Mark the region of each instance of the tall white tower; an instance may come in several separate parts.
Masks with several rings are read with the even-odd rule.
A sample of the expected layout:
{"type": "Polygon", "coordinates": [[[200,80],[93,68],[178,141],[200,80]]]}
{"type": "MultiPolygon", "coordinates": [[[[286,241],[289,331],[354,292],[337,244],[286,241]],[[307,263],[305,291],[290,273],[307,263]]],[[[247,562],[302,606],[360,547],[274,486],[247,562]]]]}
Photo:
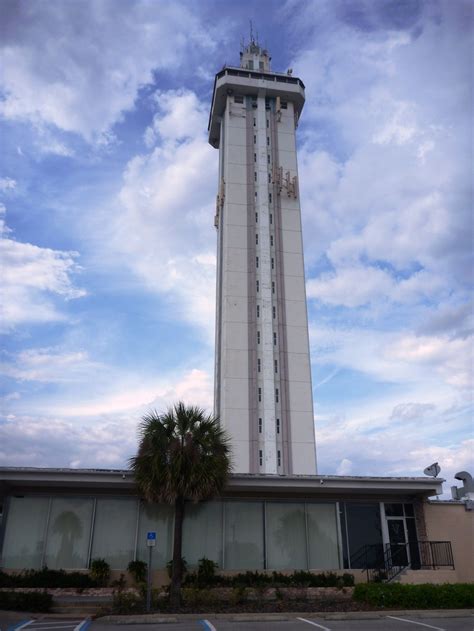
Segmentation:
{"type": "Polygon", "coordinates": [[[242,52],[240,67],[225,67],[216,75],[209,124],[209,143],[219,149],[219,185],[215,221],[218,236],[215,383],[215,412],[232,438],[234,472],[276,474],[316,474],[316,461],[311,378],[295,133],[299,117],[305,101],[303,82],[291,74],[271,72],[269,53],[252,38],[242,52]]]}

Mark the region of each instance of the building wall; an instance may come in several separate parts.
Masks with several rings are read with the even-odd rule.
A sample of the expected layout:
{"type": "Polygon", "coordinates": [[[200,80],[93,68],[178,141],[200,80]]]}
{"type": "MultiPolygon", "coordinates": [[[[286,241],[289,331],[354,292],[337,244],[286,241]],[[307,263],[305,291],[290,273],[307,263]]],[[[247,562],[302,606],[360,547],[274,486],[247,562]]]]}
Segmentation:
{"type": "Polygon", "coordinates": [[[474,511],[467,511],[464,504],[460,502],[427,502],[425,506],[425,517],[428,541],[451,541],[457,580],[459,582],[474,582],[474,511]]]}

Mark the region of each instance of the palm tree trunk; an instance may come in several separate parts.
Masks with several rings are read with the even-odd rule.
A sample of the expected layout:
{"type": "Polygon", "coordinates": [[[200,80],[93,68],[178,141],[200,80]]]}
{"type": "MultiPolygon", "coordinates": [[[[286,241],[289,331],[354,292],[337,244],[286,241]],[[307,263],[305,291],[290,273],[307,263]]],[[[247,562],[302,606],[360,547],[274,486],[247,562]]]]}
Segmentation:
{"type": "Polygon", "coordinates": [[[173,557],[172,576],[170,588],[170,603],[173,608],[179,608],[181,601],[182,561],[182,537],[184,513],[184,498],[178,497],[175,502],[174,542],[173,549],[173,557]]]}

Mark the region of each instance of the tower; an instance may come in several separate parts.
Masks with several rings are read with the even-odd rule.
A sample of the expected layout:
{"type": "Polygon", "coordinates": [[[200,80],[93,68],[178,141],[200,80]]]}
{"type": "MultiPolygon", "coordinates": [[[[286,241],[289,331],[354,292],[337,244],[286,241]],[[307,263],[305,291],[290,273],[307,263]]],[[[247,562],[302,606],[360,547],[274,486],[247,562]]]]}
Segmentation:
{"type": "Polygon", "coordinates": [[[304,84],[289,71],[285,74],[271,71],[269,53],[251,37],[250,43],[242,49],[240,67],[225,67],[216,75],[209,124],[209,143],[219,150],[219,180],[215,220],[217,231],[217,288],[215,376],[215,412],[230,435],[235,472],[271,474],[316,474],[316,463],[312,393],[295,132],[304,101],[304,84]]]}

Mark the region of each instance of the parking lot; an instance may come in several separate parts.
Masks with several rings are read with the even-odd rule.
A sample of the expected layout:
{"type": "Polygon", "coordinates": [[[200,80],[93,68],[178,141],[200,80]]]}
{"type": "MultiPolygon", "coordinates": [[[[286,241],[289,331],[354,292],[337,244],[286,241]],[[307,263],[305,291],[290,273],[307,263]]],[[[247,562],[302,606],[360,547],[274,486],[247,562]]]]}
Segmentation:
{"type": "MultiPolygon", "coordinates": [[[[436,617],[385,616],[373,619],[330,620],[313,616],[297,617],[285,620],[269,619],[265,621],[241,620],[227,620],[210,616],[202,619],[158,624],[153,625],[161,631],[294,631],[314,631],[318,630],[323,631],[417,631],[429,631],[429,629],[440,631],[473,631],[474,618],[468,615],[461,617],[442,618],[436,617]]],[[[123,626],[112,623],[104,623],[99,620],[93,623],[89,631],[112,631],[112,627],[116,628],[123,626]]],[[[127,625],[126,631],[149,631],[150,625],[127,625]]]]}
{"type": "Polygon", "coordinates": [[[221,616],[215,617],[211,615],[207,617],[187,619],[170,617],[164,618],[153,617],[145,624],[130,624],[126,617],[117,622],[99,620],[93,621],[87,618],[63,619],[56,616],[40,616],[36,619],[27,615],[4,612],[0,612],[0,631],[149,631],[153,628],[162,631],[312,631],[396,631],[460,631],[474,631],[474,616],[468,612],[460,612],[450,615],[441,615],[437,612],[426,612],[409,615],[405,612],[399,615],[395,613],[370,618],[362,616],[352,617],[348,619],[333,619],[329,616],[325,617],[318,617],[313,614],[289,616],[265,616],[264,620],[254,619],[250,616],[237,619],[227,619],[221,616]]]}

